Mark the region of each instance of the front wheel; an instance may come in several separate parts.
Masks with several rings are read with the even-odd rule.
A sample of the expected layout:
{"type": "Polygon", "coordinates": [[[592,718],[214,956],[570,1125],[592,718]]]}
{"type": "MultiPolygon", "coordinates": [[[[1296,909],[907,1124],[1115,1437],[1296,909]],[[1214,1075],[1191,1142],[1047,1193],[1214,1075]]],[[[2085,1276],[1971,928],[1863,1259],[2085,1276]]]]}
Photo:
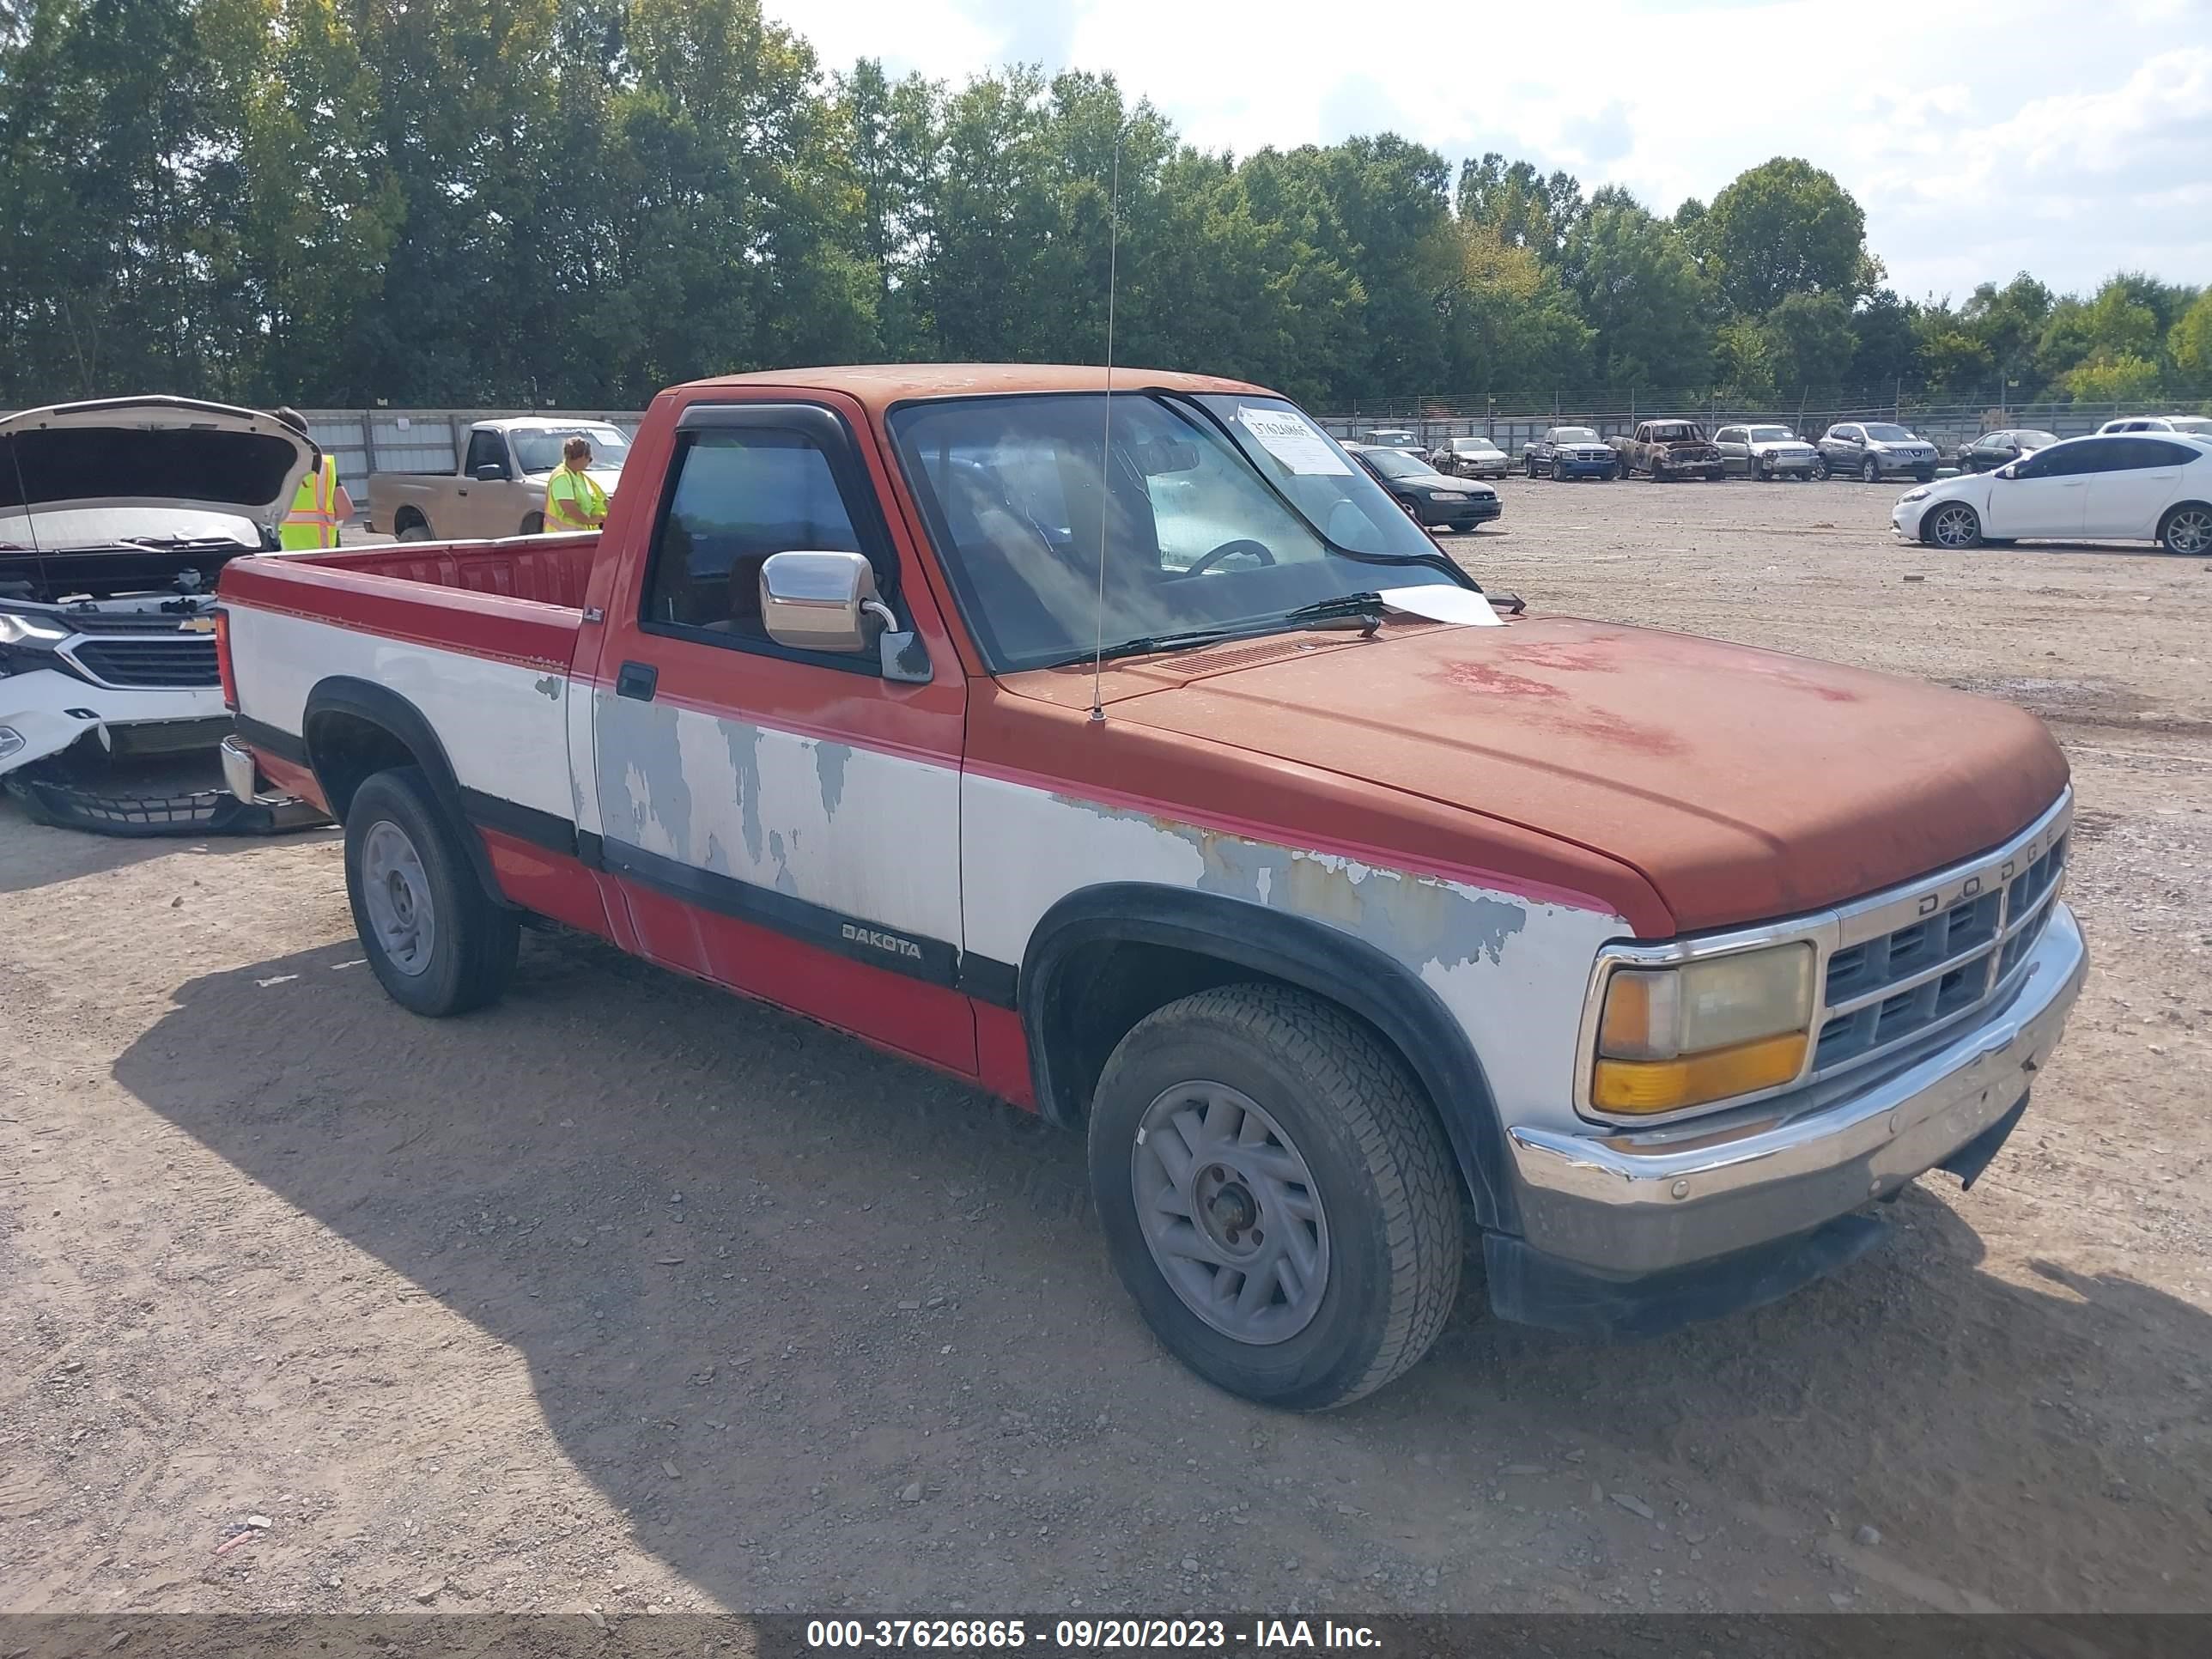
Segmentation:
{"type": "Polygon", "coordinates": [[[1343,1405],[1382,1386],[1420,1359],[1443,1326],[1457,1293],[1464,1244],[1456,1177],[1442,1129],[1397,1056],[1337,1007],[1285,987],[1245,984],[1220,987],[1171,1003],[1142,1019],[1117,1046],[1099,1079],[1088,1140],[1092,1189],[1115,1267],[1153,1332],[1180,1360],[1216,1386],[1267,1405],[1310,1411],[1343,1405]]]}
{"type": "Polygon", "coordinates": [[[344,813],[346,886],[356,928],[373,970],[389,995],[409,1011],[430,1018],[458,1014],[494,1000],[504,989],[517,961],[519,918],[487,893],[459,837],[466,831],[449,820],[419,766],[378,772],[361,785],[344,813]]]}
{"type": "Polygon", "coordinates": [[[1982,540],[1981,522],[1975,508],[1964,501],[1943,502],[1928,514],[1922,526],[1922,538],[1927,544],[1951,550],[1964,550],[1978,545],[1982,540]]]}
{"type": "Polygon", "coordinates": [[[1565,464],[1560,460],[1555,459],[1551,466],[1551,477],[1553,482],[1565,482],[1567,477],[1565,464]]]}
{"type": "Polygon", "coordinates": [[[1815,481],[1827,481],[1832,475],[1825,457],[1817,455],[1810,470],[1810,476],[1815,481]]]}
{"type": "Polygon", "coordinates": [[[2212,507],[2197,503],[2186,503],[2171,510],[2160,527],[2158,538],[2160,546],[2168,553],[2186,556],[2203,556],[2212,552],[2212,507]]]}
{"type": "Polygon", "coordinates": [[[1881,479],[1881,471],[1878,463],[1871,457],[1863,461],[1860,471],[1860,475],[1863,480],[1869,483],[1878,483],[1881,479]]]}

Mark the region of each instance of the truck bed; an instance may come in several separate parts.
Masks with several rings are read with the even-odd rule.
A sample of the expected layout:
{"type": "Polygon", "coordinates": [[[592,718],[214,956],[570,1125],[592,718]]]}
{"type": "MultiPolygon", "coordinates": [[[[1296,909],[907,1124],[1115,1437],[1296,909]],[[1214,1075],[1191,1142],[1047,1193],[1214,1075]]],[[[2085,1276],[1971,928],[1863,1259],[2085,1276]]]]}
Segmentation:
{"type": "Polygon", "coordinates": [[[398,543],[286,558],[284,562],[479,593],[501,595],[580,611],[598,538],[596,532],[487,541],[440,543],[398,543]]]}

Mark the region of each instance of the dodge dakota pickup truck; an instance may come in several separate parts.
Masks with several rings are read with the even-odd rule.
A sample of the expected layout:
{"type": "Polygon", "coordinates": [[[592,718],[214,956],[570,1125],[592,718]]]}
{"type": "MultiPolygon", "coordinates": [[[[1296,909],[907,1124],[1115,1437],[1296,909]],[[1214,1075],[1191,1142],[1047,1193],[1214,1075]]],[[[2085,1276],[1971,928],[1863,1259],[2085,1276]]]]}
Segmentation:
{"type": "Polygon", "coordinates": [[[386,530],[400,540],[465,539],[542,533],[547,482],[562,462],[562,443],[571,436],[583,436],[592,447],[592,476],[611,497],[617,487],[629,445],[622,430],[609,422],[530,416],[475,422],[470,428],[458,465],[453,473],[376,472],[368,478],[366,525],[370,531],[386,530]]]}
{"type": "Polygon", "coordinates": [[[1510,618],[1298,408],[1257,386],[1176,373],[1097,369],[1029,365],[799,369],[682,386],[653,403],[602,533],[234,561],[220,586],[221,664],[237,714],[234,787],[300,792],[343,823],[343,874],[365,954],[386,994],[420,1015],[456,1015],[501,993],[524,917],[551,918],[672,969],[793,1009],[1083,1132],[1109,1258],[1164,1346],[1215,1384],[1283,1407],[1328,1407],[1380,1387],[1422,1356],[1453,1306],[1472,1230],[1497,1313],[1575,1332],[1643,1333],[1768,1301],[1859,1255],[1880,1233],[1879,1203],[1938,1167],[1971,1183],[2018,1124],[2084,974],[2082,938],[2061,897],[2072,803],[2063,755],[2030,714],[1944,688],[1662,632],[1526,613],[1510,618]]]}

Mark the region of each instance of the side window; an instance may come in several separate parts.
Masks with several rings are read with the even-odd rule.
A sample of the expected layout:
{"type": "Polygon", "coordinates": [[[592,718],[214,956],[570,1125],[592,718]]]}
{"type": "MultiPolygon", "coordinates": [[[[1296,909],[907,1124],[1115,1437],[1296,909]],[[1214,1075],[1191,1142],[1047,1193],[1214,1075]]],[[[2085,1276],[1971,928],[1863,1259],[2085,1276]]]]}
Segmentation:
{"type": "Polygon", "coordinates": [[[760,565],[772,554],[789,550],[865,551],[826,453],[805,434],[772,428],[732,428],[702,430],[687,437],[678,456],[676,483],[653,549],[641,620],[647,625],[699,632],[726,641],[769,643],[761,618],[758,593],[760,565]]]}
{"type": "Polygon", "coordinates": [[[1717,435],[1714,441],[1717,444],[1731,444],[1745,442],[1743,428],[1729,428],[1722,429],[1717,435]]]}
{"type": "Polygon", "coordinates": [[[463,471],[472,477],[481,465],[506,464],[507,458],[504,436],[496,431],[478,431],[471,432],[463,471]]]}
{"type": "Polygon", "coordinates": [[[2118,441],[2124,453],[2115,465],[2120,470],[2148,470],[2169,468],[2185,465],[2197,458],[2196,451],[2149,434],[2118,441]]]}
{"type": "Polygon", "coordinates": [[[2050,447],[2038,452],[2019,464],[2017,477],[2025,479],[2074,476],[2098,469],[2098,453],[2106,441],[2087,440],[2050,447]]]}

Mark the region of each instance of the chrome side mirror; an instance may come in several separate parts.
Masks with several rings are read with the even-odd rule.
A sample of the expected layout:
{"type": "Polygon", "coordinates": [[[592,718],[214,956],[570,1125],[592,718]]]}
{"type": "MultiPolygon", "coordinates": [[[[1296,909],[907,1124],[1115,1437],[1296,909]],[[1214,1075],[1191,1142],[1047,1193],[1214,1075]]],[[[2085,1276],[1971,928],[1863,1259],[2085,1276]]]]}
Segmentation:
{"type": "Polygon", "coordinates": [[[872,567],[863,555],[849,551],[798,550],[774,554],[763,562],[759,577],[761,612],[769,637],[786,647],[851,654],[878,649],[885,678],[923,684],[932,678],[927,653],[914,633],[900,630],[895,613],[878,599],[872,567]]]}

